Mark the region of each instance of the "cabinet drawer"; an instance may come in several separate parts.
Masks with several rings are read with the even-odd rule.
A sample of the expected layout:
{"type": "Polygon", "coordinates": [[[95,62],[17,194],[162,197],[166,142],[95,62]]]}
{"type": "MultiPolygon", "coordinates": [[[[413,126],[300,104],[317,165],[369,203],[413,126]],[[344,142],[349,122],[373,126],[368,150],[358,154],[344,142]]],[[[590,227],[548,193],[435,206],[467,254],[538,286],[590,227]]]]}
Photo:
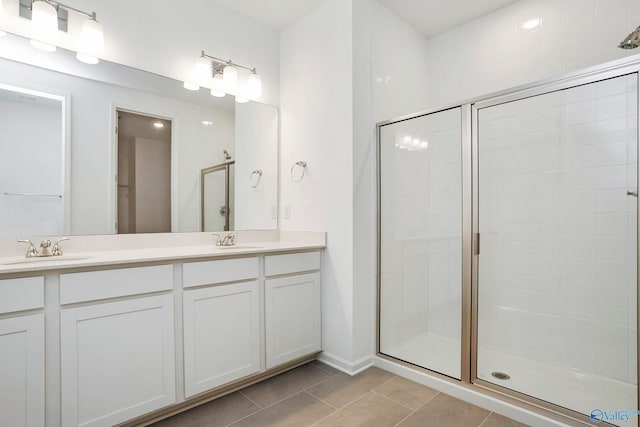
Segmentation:
{"type": "Polygon", "coordinates": [[[219,260],[187,263],[183,264],[183,288],[205,285],[243,280],[254,279],[258,277],[258,257],[252,257],[246,258],[219,260]]]}
{"type": "Polygon", "coordinates": [[[0,280],[0,314],[40,308],[44,307],[44,276],[31,277],[0,280]]]}
{"type": "Polygon", "coordinates": [[[60,304],[66,304],[148,293],[173,289],[173,265],[154,266],[129,268],[64,274],[60,274],[60,304]]]}
{"type": "Polygon", "coordinates": [[[319,270],[321,266],[321,256],[319,251],[312,252],[277,255],[265,256],[265,276],[271,276],[308,271],[319,270]]]}

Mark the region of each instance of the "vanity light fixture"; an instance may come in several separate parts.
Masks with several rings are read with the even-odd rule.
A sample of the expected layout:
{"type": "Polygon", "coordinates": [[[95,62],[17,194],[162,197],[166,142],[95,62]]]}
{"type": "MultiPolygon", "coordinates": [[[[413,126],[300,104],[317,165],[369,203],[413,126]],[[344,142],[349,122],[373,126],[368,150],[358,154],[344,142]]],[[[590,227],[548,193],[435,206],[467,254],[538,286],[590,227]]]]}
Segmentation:
{"type": "Polygon", "coordinates": [[[20,15],[31,19],[35,38],[30,41],[32,46],[45,51],[55,51],[56,47],[53,43],[59,29],[66,31],[66,21],[68,17],[68,12],[72,11],[85,16],[81,26],[81,32],[77,42],[77,59],[84,63],[95,64],[99,62],[98,57],[102,54],[104,47],[104,37],[102,25],[97,21],[95,12],[88,13],[53,0],[35,0],[29,5],[28,1],[20,0],[20,15]],[[30,14],[23,14],[23,8],[30,10],[30,14]],[[59,27],[58,19],[62,19],[61,23],[62,27],[59,27]]]}
{"type": "Polygon", "coordinates": [[[225,60],[209,55],[202,51],[195,64],[195,74],[197,82],[186,81],[182,84],[186,89],[193,90],[198,90],[200,86],[208,87],[212,96],[219,97],[223,97],[227,94],[234,94],[237,103],[247,102],[262,95],[262,89],[261,78],[257,73],[256,69],[247,67],[234,63],[230,60],[225,60]],[[240,74],[238,70],[244,70],[250,72],[245,80],[240,74]]]}

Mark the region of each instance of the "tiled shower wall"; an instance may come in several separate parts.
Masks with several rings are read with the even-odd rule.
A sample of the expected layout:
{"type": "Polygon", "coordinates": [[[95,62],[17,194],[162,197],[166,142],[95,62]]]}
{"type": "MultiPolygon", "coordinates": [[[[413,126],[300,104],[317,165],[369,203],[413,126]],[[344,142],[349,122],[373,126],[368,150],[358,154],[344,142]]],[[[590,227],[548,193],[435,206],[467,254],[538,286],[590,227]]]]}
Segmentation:
{"type": "Polygon", "coordinates": [[[636,274],[637,247],[636,198],[626,195],[627,190],[637,191],[637,76],[631,75],[479,110],[479,197],[481,245],[479,276],[479,346],[499,349],[546,363],[574,368],[634,383],[637,377],[636,365],[636,274]]]}
{"type": "MultiPolygon", "coordinates": [[[[427,334],[432,334],[455,341],[460,341],[461,291],[461,116],[460,107],[450,110],[386,126],[381,129],[381,344],[383,353],[393,354],[398,347],[406,345],[427,334]],[[407,136],[429,144],[414,152],[399,147],[407,136]]],[[[426,354],[440,350],[431,348],[422,350],[426,354]]],[[[460,360],[459,352],[446,356],[460,360]]]]}

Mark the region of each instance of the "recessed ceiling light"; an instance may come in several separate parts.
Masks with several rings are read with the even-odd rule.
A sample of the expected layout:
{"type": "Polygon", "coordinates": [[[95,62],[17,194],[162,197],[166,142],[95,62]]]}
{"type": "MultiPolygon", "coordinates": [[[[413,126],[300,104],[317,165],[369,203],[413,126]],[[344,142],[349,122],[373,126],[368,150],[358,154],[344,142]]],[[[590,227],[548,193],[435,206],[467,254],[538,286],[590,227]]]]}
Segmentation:
{"type": "Polygon", "coordinates": [[[213,125],[213,122],[212,121],[208,121],[204,120],[200,123],[203,123],[201,124],[208,127],[213,125]]]}
{"type": "Polygon", "coordinates": [[[538,18],[534,18],[526,21],[522,23],[521,27],[526,30],[530,30],[535,28],[539,26],[541,22],[542,21],[538,18]]]}
{"type": "Polygon", "coordinates": [[[165,124],[159,121],[157,121],[153,123],[153,126],[158,129],[160,129],[164,128],[165,124]]]}

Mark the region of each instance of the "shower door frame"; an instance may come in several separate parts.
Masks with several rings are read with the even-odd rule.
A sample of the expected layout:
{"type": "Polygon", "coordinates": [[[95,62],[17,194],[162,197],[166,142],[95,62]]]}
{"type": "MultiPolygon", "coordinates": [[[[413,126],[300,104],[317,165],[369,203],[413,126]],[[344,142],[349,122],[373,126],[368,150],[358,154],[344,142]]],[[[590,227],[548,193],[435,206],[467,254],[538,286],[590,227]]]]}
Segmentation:
{"type": "MultiPolygon", "coordinates": [[[[632,62],[622,61],[623,63],[619,65],[601,67],[597,66],[582,72],[557,80],[522,88],[514,92],[486,98],[472,103],[473,126],[472,131],[473,216],[472,220],[473,240],[472,288],[471,363],[471,382],[475,385],[532,404],[568,417],[577,421],[587,422],[591,419],[586,415],[481,379],[477,375],[478,325],[478,279],[480,246],[479,229],[479,137],[478,132],[479,110],[515,101],[551,93],[618,77],[635,75],[636,83],[636,103],[640,101],[639,91],[640,85],[640,64],[637,60],[632,62]]],[[[640,226],[640,204],[636,198],[636,222],[640,226]]],[[[640,108],[636,105],[637,127],[640,123],[640,108]]],[[[636,178],[636,190],[640,184],[640,173],[636,178]]],[[[637,392],[637,404],[640,409],[640,393],[637,392]]],[[[640,324],[640,317],[636,317],[636,329],[640,324]]],[[[636,273],[636,290],[640,283],[636,273]]],[[[636,310],[640,305],[640,293],[636,305],[636,310]]],[[[640,260],[640,253],[636,260],[637,266],[640,260]]],[[[636,135],[636,144],[638,144],[638,135],[636,135]]],[[[636,380],[640,381],[640,373],[636,380]]]]}
{"type": "MultiPolygon", "coordinates": [[[[455,384],[487,395],[562,422],[573,421],[585,425],[593,425],[589,416],[477,378],[478,318],[478,277],[480,238],[478,231],[479,219],[479,200],[478,115],[480,109],[575,87],[617,77],[635,74],[637,85],[637,127],[640,127],[640,54],[633,57],[609,62],[591,67],[559,77],[551,78],[490,94],[441,108],[436,108],[376,123],[376,173],[377,195],[376,290],[376,356],[455,384]],[[462,204],[462,251],[461,380],[456,379],[440,373],[382,353],[380,348],[381,240],[381,127],[393,124],[461,106],[462,204]]],[[[640,199],[637,199],[637,229],[640,234],[640,199]]],[[[640,357],[637,357],[638,376],[636,385],[640,384],[640,357]]],[[[636,289],[640,289],[640,269],[636,278],[636,289]]],[[[637,292],[636,307],[640,307],[640,292],[637,292]]],[[[635,325],[640,332],[640,312],[635,325]]],[[[640,130],[636,136],[640,154],[640,130]]],[[[640,392],[637,392],[638,407],[632,409],[640,409],[640,392]]],[[[636,188],[640,188],[640,172],[637,177],[636,188]]],[[[635,263],[640,266],[640,249],[635,263]]],[[[640,426],[640,413],[637,418],[640,426]]]]}

